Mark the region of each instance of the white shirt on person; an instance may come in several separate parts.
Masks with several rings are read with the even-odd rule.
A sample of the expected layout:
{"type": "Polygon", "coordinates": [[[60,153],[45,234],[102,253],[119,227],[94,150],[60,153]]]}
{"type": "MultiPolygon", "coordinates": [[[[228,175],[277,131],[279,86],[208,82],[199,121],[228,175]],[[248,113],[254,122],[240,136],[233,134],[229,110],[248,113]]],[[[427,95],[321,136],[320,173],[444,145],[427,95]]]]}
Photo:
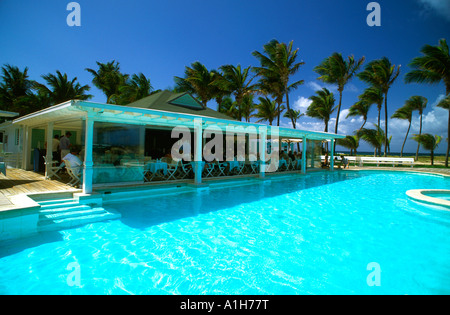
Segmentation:
{"type": "Polygon", "coordinates": [[[52,152],[54,152],[58,151],[59,143],[60,143],[58,139],[54,138],[52,140],[52,152]]]}
{"type": "Polygon", "coordinates": [[[70,164],[70,165],[73,170],[77,175],[81,173],[81,167],[83,163],[82,162],[79,157],[71,153],[68,153],[63,159],[63,160],[67,160],[70,164]]]}

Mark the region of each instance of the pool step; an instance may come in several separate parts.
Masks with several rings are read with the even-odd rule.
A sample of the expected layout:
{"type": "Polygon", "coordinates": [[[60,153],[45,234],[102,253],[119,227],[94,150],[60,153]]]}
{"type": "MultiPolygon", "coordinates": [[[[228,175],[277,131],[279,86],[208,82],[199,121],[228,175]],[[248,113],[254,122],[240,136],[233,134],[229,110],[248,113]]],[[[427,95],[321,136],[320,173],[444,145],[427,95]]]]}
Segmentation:
{"type": "Polygon", "coordinates": [[[49,201],[37,202],[41,205],[41,209],[52,209],[64,207],[69,207],[79,205],[78,201],[76,201],[72,199],[66,199],[64,200],[59,200],[49,201]]]}
{"type": "Polygon", "coordinates": [[[96,222],[118,219],[122,216],[110,208],[106,209],[102,207],[88,205],[79,203],[72,200],[71,201],[59,202],[49,202],[42,204],[39,216],[38,227],[38,231],[52,231],[70,228],[96,222]]]}

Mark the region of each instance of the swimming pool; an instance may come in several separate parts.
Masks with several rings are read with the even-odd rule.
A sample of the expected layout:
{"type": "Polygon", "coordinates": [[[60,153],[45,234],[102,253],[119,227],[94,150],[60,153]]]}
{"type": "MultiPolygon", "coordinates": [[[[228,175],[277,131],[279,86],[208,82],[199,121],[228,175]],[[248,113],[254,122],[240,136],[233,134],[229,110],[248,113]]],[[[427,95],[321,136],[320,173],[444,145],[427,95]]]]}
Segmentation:
{"type": "Polygon", "coordinates": [[[148,198],[142,198],[106,204],[123,214],[120,220],[91,224],[75,229],[41,234],[32,238],[0,242],[0,294],[315,294],[450,294],[450,214],[409,200],[405,193],[408,189],[450,189],[450,179],[442,177],[400,172],[342,172],[322,172],[273,182],[258,182],[248,185],[148,198]]]}

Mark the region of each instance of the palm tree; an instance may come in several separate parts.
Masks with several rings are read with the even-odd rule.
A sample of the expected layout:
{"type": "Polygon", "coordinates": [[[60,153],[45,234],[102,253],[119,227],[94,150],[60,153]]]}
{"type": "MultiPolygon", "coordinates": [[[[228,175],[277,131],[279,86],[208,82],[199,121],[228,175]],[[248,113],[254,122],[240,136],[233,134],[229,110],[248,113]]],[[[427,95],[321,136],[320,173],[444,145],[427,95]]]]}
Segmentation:
{"type": "Polygon", "coordinates": [[[119,87],[118,95],[114,95],[110,98],[113,99],[115,104],[120,104],[125,105],[136,101],[150,95],[153,89],[151,85],[150,80],[142,73],[137,74],[133,74],[131,79],[127,80],[123,85],[119,87]]]}
{"type": "Polygon", "coordinates": [[[269,121],[269,125],[272,125],[273,121],[273,120],[277,118],[279,114],[279,111],[284,111],[284,106],[281,106],[281,108],[278,108],[276,103],[275,101],[271,101],[268,97],[259,97],[260,104],[256,105],[257,113],[256,113],[251,117],[260,118],[257,122],[268,121],[269,121]]]}
{"type": "Polygon", "coordinates": [[[363,128],[366,123],[368,118],[368,114],[371,104],[365,100],[360,98],[360,100],[350,107],[349,110],[348,114],[346,118],[354,116],[362,116],[363,118],[363,123],[361,127],[358,129],[360,130],[363,128]]]}
{"type": "Polygon", "coordinates": [[[113,61],[105,63],[96,62],[99,68],[98,71],[88,68],[84,69],[93,75],[92,83],[99,89],[104,93],[107,99],[106,102],[110,104],[113,103],[112,97],[119,95],[119,88],[124,85],[127,80],[129,76],[120,72],[120,67],[119,62],[113,61]]]}
{"type": "Polygon", "coordinates": [[[360,58],[359,60],[355,60],[354,56],[349,56],[346,61],[340,53],[335,52],[329,57],[323,60],[321,64],[314,68],[314,71],[320,75],[318,79],[325,83],[332,84],[336,84],[338,88],[339,94],[339,102],[337,110],[337,115],[335,127],[335,133],[338,133],[339,116],[340,116],[342,101],[342,97],[345,85],[349,82],[364,62],[365,61],[365,57],[360,58]]]}
{"type": "MultiPolygon", "coordinates": [[[[227,91],[225,91],[218,87],[217,85],[211,84],[212,94],[218,106],[218,110],[222,107],[222,103],[225,99],[231,95],[232,94],[227,91]]],[[[222,75],[221,71],[212,70],[213,82],[214,82],[219,79],[222,75]]],[[[237,116],[234,118],[237,119],[237,116]]]]}
{"type": "Polygon", "coordinates": [[[350,149],[350,154],[356,156],[357,152],[357,148],[359,147],[359,138],[355,135],[347,135],[345,138],[339,139],[336,140],[338,146],[339,145],[345,147],[345,148],[350,149]]]}
{"type": "Polygon", "coordinates": [[[42,75],[42,77],[46,82],[47,86],[36,81],[33,88],[37,90],[39,94],[43,96],[47,96],[50,103],[49,105],[53,105],[65,102],[65,101],[77,99],[80,100],[86,100],[92,98],[92,95],[86,93],[91,89],[88,85],[82,85],[78,82],[76,77],[71,80],[69,80],[66,73],[62,74],[58,69],[55,75],[50,73],[46,75],[42,75]]]}
{"type": "Polygon", "coordinates": [[[358,131],[356,135],[358,138],[363,140],[366,142],[375,149],[374,152],[374,156],[377,156],[377,152],[381,150],[383,143],[386,143],[385,135],[382,129],[382,128],[375,124],[374,125],[375,129],[372,129],[364,128],[358,131]]]}
{"type": "Polygon", "coordinates": [[[380,126],[381,112],[382,107],[384,98],[383,94],[380,88],[374,87],[370,87],[366,89],[365,89],[363,93],[359,96],[359,99],[364,101],[371,105],[376,104],[377,106],[378,114],[378,118],[377,123],[378,121],[378,126],[380,126]]]}
{"type": "MultiPolygon", "coordinates": [[[[436,84],[442,81],[444,83],[447,97],[450,93],[450,57],[449,48],[445,39],[440,39],[438,46],[425,45],[421,50],[422,56],[414,58],[409,66],[414,69],[405,75],[405,82],[410,83],[414,82],[421,83],[436,84]]],[[[448,167],[449,154],[450,148],[450,143],[448,140],[447,147],[445,166],[448,167]]],[[[450,113],[449,111],[448,126],[448,139],[450,139],[450,113]]]]}
{"type": "MultiPolygon", "coordinates": [[[[411,108],[412,111],[418,111],[420,116],[420,120],[419,135],[423,134],[422,133],[422,126],[423,110],[424,110],[426,106],[428,101],[425,97],[421,96],[412,96],[411,98],[406,101],[405,105],[411,108]]],[[[420,143],[418,143],[418,145],[415,159],[418,160],[418,156],[420,143]]]]}
{"type": "MultiPolygon", "coordinates": [[[[450,95],[448,95],[438,103],[437,106],[446,109],[448,111],[450,116],[450,95]]],[[[448,128],[450,128],[450,119],[449,122],[448,128]]],[[[449,140],[450,138],[447,138],[447,142],[449,142],[450,140],[449,140]]],[[[447,159],[446,162],[447,164],[447,159]]]]}
{"type": "Polygon", "coordinates": [[[402,145],[401,152],[401,157],[403,156],[403,152],[406,141],[410,130],[412,119],[412,115],[413,109],[407,104],[404,105],[404,106],[398,109],[397,110],[391,117],[391,119],[397,119],[408,120],[409,124],[404,141],[402,145]]]}
{"type": "MultiPolygon", "coordinates": [[[[246,122],[250,122],[250,118],[252,117],[252,113],[254,112],[256,108],[256,104],[254,102],[254,95],[252,94],[246,94],[243,98],[242,103],[240,107],[241,109],[241,114],[243,118],[244,118],[246,122]]],[[[236,106],[238,106],[237,104],[236,102],[236,106]]]]}
{"type": "Polygon", "coordinates": [[[234,119],[238,119],[238,115],[235,102],[233,102],[233,99],[229,96],[227,96],[223,98],[219,106],[218,107],[218,111],[229,116],[234,119]]]}
{"type": "MultiPolygon", "coordinates": [[[[262,94],[264,96],[269,96],[269,95],[273,98],[277,105],[277,109],[281,108],[283,101],[284,97],[283,88],[279,78],[273,77],[263,76],[260,74],[258,82],[255,85],[255,90],[258,94],[262,94]]],[[[277,126],[281,125],[280,124],[280,116],[277,117],[277,126]]]]}
{"type": "Polygon", "coordinates": [[[385,108],[385,146],[384,155],[387,156],[388,140],[388,117],[387,96],[389,89],[400,74],[400,66],[393,65],[387,57],[383,57],[383,58],[369,62],[366,66],[364,70],[357,75],[363,81],[371,85],[372,86],[380,89],[384,96],[385,108]]]}
{"type": "MultiPolygon", "coordinates": [[[[275,38],[264,46],[264,51],[265,55],[257,51],[252,53],[260,62],[261,66],[254,68],[256,74],[260,76],[266,91],[276,99],[279,113],[277,126],[279,125],[280,117],[282,111],[280,110],[282,101],[284,95],[286,98],[286,104],[287,110],[290,110],[289,93],[290,91],[294,90],[304,83],[304,80],[299,80],[292,83],[289,82],[291,77],[296,74],[304,62],[296,62],[299,49],[293,50],[293,41],[289,42],[289,44],[278,42],[275,38]]],[[[293,120],[291,119],[294,128],[296,128],[293,120]]]]}
{"type": "Polygon", "coordinates": [[[217,71],[209,71],[206,66],[197,61],[193,63],[192,62],[191,67],[185,67],[185,78],[176,77],[174,78],[177,86],[177,91],[184,91],[189,93],[194,94],[199,98],[204,108],[206,108],[209,101],[215,97],[216,87],[212,84],[217,75],[217,71]]]}
{"type": "Polygon", "coordinates": [[[421,144],[422,146],[425,150],[429,150],[431,153],[431,165],[434,165],[434,150],[435,150],[442,139],[442,137],[437,135],[435,136],[430,135],[432,134],[426,134],[418,135],[416,134],[411,138],[421,144]]]}
{"type": "Polygon", "coordinates": [[[4,110],[17,112],[21,115],[27,114],[33,112],[34,109],[40,109],[36,104],[33,93],[32,94],[33,81],[29,79],[27,66],[22,72],[18,67],[5,64],[2,68],[2,73],[0,87],[0,109],[4,110]]]}
{"type": "Polygon", "coordinates": [[[335,99],[334,94],[324,87],[323,89],[316,92],[316,95],[314,95],[309,98],[312,102],[307,109],[306,115],[313,118],[317,118],[323,120],[325,124],[325,132],[328,132],[328,123],[333,113],[336,109],[335,104],[335,99]]]}
{"type": "MultiPolygon", "coordinates": [[[[300,110],[289,109],[288,112],[287,110],[283,116],[283,117],[288,118],[292,121],[294,128],[295,130],[296,128],[296,124],[298,120],[299,119],[306,114],[300,112],[300,110]]],[[[297,151],[300,152],[300,144],[301,143],[297,142],[297,151]]]]}
{"type": "Polygon", "coordinates": [[[306,114],[300,112],[300,110],[288,109],[290,110],[287,110],[283,116],[283,117],[288,118],[293,122],[294,126],[295,126],[298,120],[299,119],[306,114]]]}
{"type": "Polygon", "coordinates": [[[240,65],[235,66],[231,65],[224,65],[218,69],[223,73],[220,75],[216,75],[213,82],[210,84],[229,94],[233,94],[236,102],[238,113],[238,119],[241,120],[243,115],[242,110],[244,98],[248,95],[254,93],[254,85],[250,85],[253,79],[249,76],[251,68],[250,66],[244,69],[242,69],[240,65]]]}
{"type": "Polygon", "coordinates": [[[448,95],[448,96],[442,99],[437,105],[437,106],[445,109],[450,110],[450,95],[448,95]]]}

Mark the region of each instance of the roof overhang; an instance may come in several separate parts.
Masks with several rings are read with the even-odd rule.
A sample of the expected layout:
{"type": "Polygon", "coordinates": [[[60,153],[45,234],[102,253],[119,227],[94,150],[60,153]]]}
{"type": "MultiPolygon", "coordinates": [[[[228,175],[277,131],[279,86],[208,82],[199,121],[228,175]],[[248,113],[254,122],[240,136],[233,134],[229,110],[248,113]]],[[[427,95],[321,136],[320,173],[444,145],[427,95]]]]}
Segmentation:
{"type": "Polygon", "coordinates": [[[19,116],[19,113],[6,111],[1,111],[0,109],[0,117],[6,117],[8,118],[15,117],[19,116]]]}
{"type": "Polygon", "coordinates": [[[178,113],[150,109],[73,100],[15,119],[12,123],[33,127],[46,125],[50,122],[61,125],[68,122],[76,120],[83,120],[89,117],[97,121],[104,122],[139,125],[145,125],[171,127],[182,126],[190,128],[194,128],[195,122],[200,120],[204,129],[209,128],[213,131],[219,129],[223,131],[229,131],[237,133],[242,133],[257,134],[262,130],[266,130],[268,136],[277,136],[281,138],[295,139],[328,140],[342,138],[346,136],[330,133],[310,131],[265,125],[210,117],[197,115],[178,113]]]}
{"type": "Polygon", "coordinates": [[[69,101],[53,106],[49,107],[45,109],[32,113],[13,120],[13,124],[18,124],[27,126],[31,127],[35,127],[46,126],[50,122],[52,122],[59,125],[63,125],[70,121],[74,121],[82,119],[85,119],[87,113],[73,105],[77,101],[69,101]]]}

